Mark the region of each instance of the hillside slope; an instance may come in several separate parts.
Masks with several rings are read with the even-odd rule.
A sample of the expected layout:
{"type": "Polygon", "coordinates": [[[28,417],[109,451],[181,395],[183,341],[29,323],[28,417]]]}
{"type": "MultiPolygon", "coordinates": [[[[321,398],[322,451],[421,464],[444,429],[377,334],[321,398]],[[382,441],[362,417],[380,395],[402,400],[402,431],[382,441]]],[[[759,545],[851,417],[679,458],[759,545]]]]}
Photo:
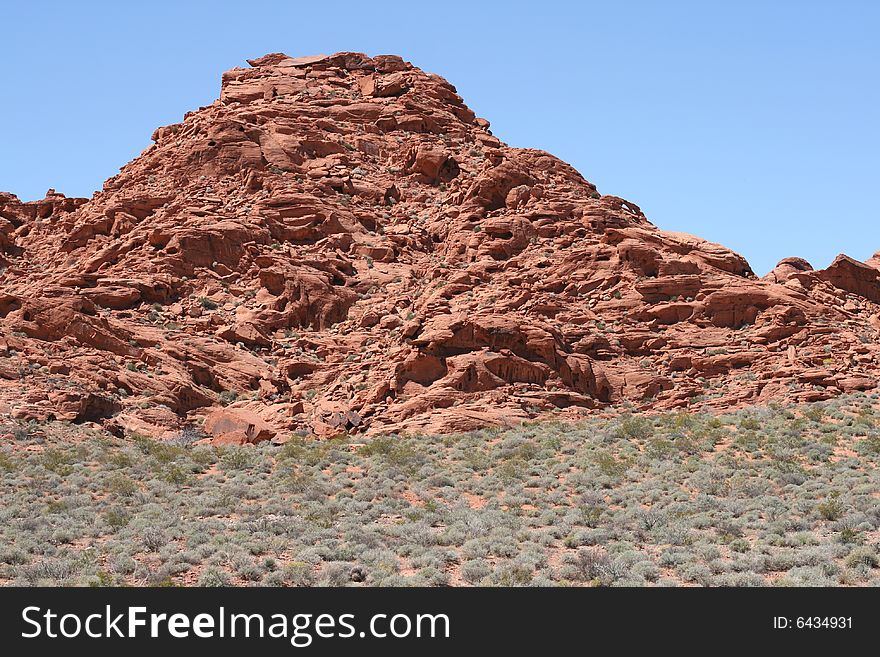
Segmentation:
{"type": "Polygon", "coordinates": [[[841,255],[827,270],[815,271],[804,260],[789,258],[760,280],[741,256],[717,244],[656,228],[632,202],[601,194],[571,166],[540,150],[509,148],[490,133],[488,121],[476,117],[449,83],[396,57],[341,53],[296,59],[273,53],[223,75],[220,99],[153,133],[153,144],[87,201],[50,193],[43,201],[23,203],[9,193],[0,196],[0,410],[18,419],[98,421],[111,431],[163,436],[207,415],[204,430],[218,442],[252,442],[302,431],[322,436],[348,432],[453,431],[519,421],[557,411],[573,416],[625,400],[640,408],[727,407],[779,398],[798,403],[876,387],[880,364],[880,254],[865,264],[841,255]]]}

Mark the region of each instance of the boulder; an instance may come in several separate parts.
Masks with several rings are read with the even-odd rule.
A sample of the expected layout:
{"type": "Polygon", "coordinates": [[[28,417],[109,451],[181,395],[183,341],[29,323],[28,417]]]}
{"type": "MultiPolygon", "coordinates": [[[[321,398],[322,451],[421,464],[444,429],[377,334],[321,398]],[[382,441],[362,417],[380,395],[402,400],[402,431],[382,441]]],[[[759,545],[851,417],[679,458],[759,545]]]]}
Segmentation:
{"type": "Polygon", "coordinates": [[[212,439],[213,444],[234,444],[257,443],[269,440],[275,437],[276,433],[261,417],[254,412],[249,410],[236,408],[215,409],[205,417],[203,429],[212,439]]]}

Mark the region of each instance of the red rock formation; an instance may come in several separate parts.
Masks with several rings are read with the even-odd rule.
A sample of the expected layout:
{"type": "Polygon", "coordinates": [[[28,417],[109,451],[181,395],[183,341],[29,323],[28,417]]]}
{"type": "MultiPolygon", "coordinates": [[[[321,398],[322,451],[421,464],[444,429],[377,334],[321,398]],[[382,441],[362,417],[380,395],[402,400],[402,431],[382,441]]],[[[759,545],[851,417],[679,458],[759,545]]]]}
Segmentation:
{"type": "Polygon", "coordinates": [[[800,259],[786,259],[765,279],[757,279],[739,254],[691,236],[659,230],[629,201],[601,194],[572,167],[543,151],[507,147],[467,108],[452,85],[393,56],[337,55],[294,59],[273,53],[224,74],[219,100],[152,134],[154,143],[90,199],[68,199],[51,191],[43,201],[23,204],[10,194],[0,195],[0,399],[16,418],[101,421],[110,428],[159,435],[206,415],[206,432],[218,442],[251,442],[302,430],[323,436],[346,431],[463,430],[558,412],[572,415],[627,400],[641,408],[669,409],[689,405],[723,407],[768,399],[813,400],[877,385],[880,273],[877,257],[865,264],[843,257],[818,272],[800,259]]]}
{"type": "Polygon", "coordinates": [[[839,255],[828,268],[817,273],[817,275],[821,280],[829,282],[837,288],[866,298],[876,303],[880,303],[880,270],[869,265],[855,260],[845,255],[839,255]]]}

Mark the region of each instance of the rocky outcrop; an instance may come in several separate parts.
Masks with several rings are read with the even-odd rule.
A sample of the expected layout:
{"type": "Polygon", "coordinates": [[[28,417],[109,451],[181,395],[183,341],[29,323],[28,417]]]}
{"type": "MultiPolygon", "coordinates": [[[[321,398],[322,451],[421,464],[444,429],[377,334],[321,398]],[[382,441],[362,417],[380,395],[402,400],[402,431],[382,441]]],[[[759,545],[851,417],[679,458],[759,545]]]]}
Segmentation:
{"type": "Polygon", "coordinates": [[[775,267],[764,279],[777,283],[783,284],[793,279],[804,280],[797,277],[806,276],[809,278],[808,274],[814,270],[809,262],[801,258],[791,257],[781,260],[775,267]]]}
{"type": "Polygon", "coordinates": [[[880,369],[880,254],[864,264],[842,256],[824,271],[791,257],[759,280],[743,258],[721,245],[654,227],[634,203],[601,194],[572,167],[543,151],[507,147],[465,104],[451,84],[394,56],[337,55],[295,58],[275,53],[223,74],[219,100],[153,132],[153,144],[90,199],[69,199],[51,190],[43,200],[27,203],[0,193],[0,401],[16,418],[97,422],[115,431],[167,436],[195,421],[216,444],[284,440],[296,431],[327,437],[343,432],[458,431],[545,416],[572,417],[624,401],[641,408],[724,407],[771,399],[812,400],[875,387],[880,369]]]}
{"type": "Polygon", "coordinates": [[[827,269],[817,272],[817,276],[820,280],[828,282],[842,290],[868,299],[876,303],[880,303],[880,270],[868,264],[857,261],[845,255],[839,255],[827,269]]]}

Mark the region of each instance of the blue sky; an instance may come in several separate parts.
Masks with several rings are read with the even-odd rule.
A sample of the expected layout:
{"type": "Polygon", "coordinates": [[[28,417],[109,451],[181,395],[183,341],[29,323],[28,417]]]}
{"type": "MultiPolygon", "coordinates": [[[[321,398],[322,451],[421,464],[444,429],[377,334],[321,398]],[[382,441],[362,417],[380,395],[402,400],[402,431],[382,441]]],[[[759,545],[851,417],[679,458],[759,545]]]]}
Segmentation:
{"type": "Polygon", "coordinates": [[[267,52],[282,51],[294,56],[352,50],[375,54],[394,53],[450,80],[477,114],[490,119],[495,134],[512,145],[545,149],[570,162],[603,192],[631,199],[661,228],[688,232],[725,244],[746,256],[758,273],[765,273],[781,258],[797,254],[821,268],[842,251],[863,260],[880,248],[880,214],[874,199],[880,189],[880,1],[580,2],[267,2],[247,2],[29,2],[0,8],[5,30],[0,46],[0,188],[28,199],[41,198],[49,186],[69,195],[87,196],[148,145],[151,131],[218,97],[221,72],[267,52]]]}

